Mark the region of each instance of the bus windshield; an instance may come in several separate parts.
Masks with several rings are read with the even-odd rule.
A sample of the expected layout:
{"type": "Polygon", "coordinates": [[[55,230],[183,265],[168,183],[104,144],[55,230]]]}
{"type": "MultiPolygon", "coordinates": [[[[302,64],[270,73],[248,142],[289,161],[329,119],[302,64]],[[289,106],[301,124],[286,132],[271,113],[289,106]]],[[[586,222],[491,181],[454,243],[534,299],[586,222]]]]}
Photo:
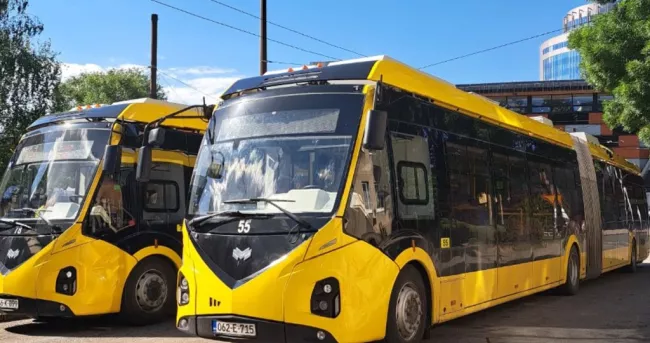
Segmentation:
{"type": "Polygon", "coordinates": [[[16,220],[23,222],[46,220],[74,220],[78,214],[97,169],[109,137],[110,131],[105,129],[82,128],[66,125],[61,125],[29,133],[20,141],[0,183],[1,200],[0,207],[0,218],[16,220]]]}
{"type": "Polygon", "coordinates": [[[227,102],[216,111],[203,141],[192,177],[190,202],[188,212],[190,217],[227,211],[281,214],[280,210],[268,202],[257,202],[223,203],[228,201],[256,198],[265,198],[279,200],[276,204],[293,213],[332,213],[337,205],[344,182],[354,140],[359,124],[363,101],[362,94],[293,93],[287,95],[258,97],[227,102]],[[216,162],[224,162],[220,178],[211,178],[208,170],[216,162]]]}

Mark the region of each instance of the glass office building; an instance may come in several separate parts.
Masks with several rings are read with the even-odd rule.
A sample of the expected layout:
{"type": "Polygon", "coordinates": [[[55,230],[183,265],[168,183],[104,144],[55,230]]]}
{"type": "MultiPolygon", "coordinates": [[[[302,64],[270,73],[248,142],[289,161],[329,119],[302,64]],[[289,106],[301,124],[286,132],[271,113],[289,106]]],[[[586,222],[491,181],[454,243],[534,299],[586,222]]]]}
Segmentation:
{"type": "Polygon", "coordinates": [[[578,52],[568,48],[568,36],[571,30],[587,24],[592,20],[594,16],[607,12],[612,9],[616,2],[602,5],[591,3],[577,7],[569,11],[563,19],[564,32],[562,34],[549,39],[540,46],[540,80],[544,81],[559,80],[573,80],[581,78],[579,67],[580,60],[580,56],[578,52]]]}

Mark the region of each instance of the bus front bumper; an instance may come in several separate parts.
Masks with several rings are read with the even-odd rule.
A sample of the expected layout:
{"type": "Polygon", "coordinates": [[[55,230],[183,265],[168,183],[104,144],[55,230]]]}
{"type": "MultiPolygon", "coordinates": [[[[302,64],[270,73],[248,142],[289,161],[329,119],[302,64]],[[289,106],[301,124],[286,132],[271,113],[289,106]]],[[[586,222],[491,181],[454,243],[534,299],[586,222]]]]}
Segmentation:
{"type": "Polygon", "coordinates": [[[75,317],[75,315],[67,305],[51,301],[36,299],[0,294],[0,313],[12,315],[24,316],[32,318],[47,317],[75,317]],[[16,300],[17,302],[17,308],[15,308],[16,300]]]}
{"type": "Polygon", "coordinates": [[[306,342],[315,342],[334,343],[338,341],[327,331],[312,327],[301,325],[291,324],[240,316],[226,315],[202,315],[200,316],[186,316],[182,317],[177,321],[176,325],[179,330],[189,335],[218,340],[234,341],[281,343],[306,342]],[[249,324],[255,324],[255,336],[225,335],[215,333],[214,327],[217,320],[226,323],[249,324]]]}

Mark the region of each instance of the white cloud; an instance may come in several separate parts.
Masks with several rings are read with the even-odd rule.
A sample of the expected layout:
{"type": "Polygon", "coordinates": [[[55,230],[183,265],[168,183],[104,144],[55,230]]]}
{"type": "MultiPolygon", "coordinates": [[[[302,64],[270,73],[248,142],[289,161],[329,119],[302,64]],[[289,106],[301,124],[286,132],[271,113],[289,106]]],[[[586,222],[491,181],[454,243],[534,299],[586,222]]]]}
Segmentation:
{"type": "MultiPolygon", "coordinates": [[[[242,76],[236,74],[236,70],[207,66],[193,66],[186,67],[160,68],[158,76],[159,83],[165,91],[169,101],[174,102],[188,104],[194,104],[201,103],[204,96],[206,99],[206,103],[215,103],[223,91],[242,76]]],[[[95,64],[85,64],[63,63],[62,68],[62,80],[65,81],[72,77],[89,72],[97,72],[106,71],[112,69],[117,69],[140,68],[147,71],[147,66],[135,64],[123,64],[115,66],[102,66],[95,64]]]]}

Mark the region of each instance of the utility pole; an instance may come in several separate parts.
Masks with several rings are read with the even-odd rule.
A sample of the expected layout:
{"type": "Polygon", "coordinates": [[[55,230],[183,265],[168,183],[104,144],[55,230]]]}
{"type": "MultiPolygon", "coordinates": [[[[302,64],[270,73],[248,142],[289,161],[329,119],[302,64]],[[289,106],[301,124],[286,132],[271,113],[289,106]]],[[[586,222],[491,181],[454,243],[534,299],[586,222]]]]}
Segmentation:
{"type": "Polygon", "coordinates": [[[151,52],[150,75],[150,98],[155,99],[157,98],[157,54],[158,32],[157,28],[158,20],[158,14],[151,14],[151,52]]]}
{"type": "Polygon", "coordinates": [[[267,72],[267,32],[266,9],[266,0],[260,0],[260,13],[261,11],[260,19],[261,17],[260,26],[260,76],[267,72]]]}

